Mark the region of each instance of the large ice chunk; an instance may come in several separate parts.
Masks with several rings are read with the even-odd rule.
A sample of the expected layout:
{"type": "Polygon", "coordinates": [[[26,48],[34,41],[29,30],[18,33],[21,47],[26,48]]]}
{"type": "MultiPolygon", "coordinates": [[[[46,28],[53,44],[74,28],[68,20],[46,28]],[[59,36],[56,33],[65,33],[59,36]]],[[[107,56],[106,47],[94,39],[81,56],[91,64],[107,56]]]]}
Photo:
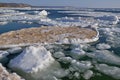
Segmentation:
{"type": "Polygon", "coordinates": [[[117,16],[113,15],[106,15],[98,17],[97,18],[97,19],[105,21],[109,21],[111,25],[112,24],[117,24],[119,20],[119,18],[117,16]]]}
{"type": "Polygon", "coordinates": [[[58,70],[58,69],[60,66],[54,59],[49,51],[47,51],[45,47],[40,45],[32,45],[34,46],[30,46],[25,49],[22,53],[15,58],[10,61],[9,66],[12,69],[18,72],[21,71],[22,71],[21,76],[22,74],[26,79],[30,79],[32,78],[36,80],[50,80],[49,78],[53,77],[54,75],[54,73],[53,72],[57,70],[58,70]],[[26,75],[23,75],[24,73],[26,75]]]}
{"type": "Polygon", "coordinates": [[[42,16],[47,16],[48,14],[49,13],[45,10],[43,10],[38,14],[42,16]]]}
{"type": "Polygon", "coordinates": [[[52,57],[50,52],[46,50],[43,46],[32,46],[28,47],[18,56],[10,61],[9,66],[12,68],[17,68],[21,69],[26,72],[32,72],[30,73],[34,72],[38,72],[36,71],[41,70],[47,68],[50,64],[54,62],[54,61],[53,57],[52,57]]]}

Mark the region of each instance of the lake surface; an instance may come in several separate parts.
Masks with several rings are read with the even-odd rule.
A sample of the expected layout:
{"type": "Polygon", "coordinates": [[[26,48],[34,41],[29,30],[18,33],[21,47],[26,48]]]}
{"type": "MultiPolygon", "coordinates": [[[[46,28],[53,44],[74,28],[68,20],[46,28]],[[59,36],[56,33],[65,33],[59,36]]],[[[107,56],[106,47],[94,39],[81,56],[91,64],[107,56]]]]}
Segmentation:
{"type": "MultiPolygon", "coordinates": [[[[8,18],[7,20],[7,17],[1,17],[3,20],[4,21],[9,23],[2,25],[0,25],[0,34],[5,33],[11,31],[20,30],[20,29],[36,27],[45,26],[80,26],[84,27],[89,25],[93,25],[97,23],[98,30],[100,34],[99,36],[100,38],[97,42],[88,44],[89,45],[87,49],[82,49],[85,51],[86,55],[87,53],[95,55],[91,58],[93,59],[86,57],[77,61],[91,61],[93,66],[101,64],[105,64],[108,65],[108,69],[110,67],[117,67],[119,71],[120,69],[120,30],[120,21],[116,24],[111,25],[112,21],[110,20],[99,20],[97,19],[101,16],[107,15],[118,16],[120,20],[120,9],[81,9],[63,9],[65,8],[59,9],[45,9],[48,13],[47,17],[45,17],[41,19],[34,18],[34,15],[39,17],[39,12],[43,10],[41,9],[35,8],[37,9],[25,10],[13,9],[14,11],[18,11],[18,13],[25,13],[25,17],[24,15],[19,15],[15,18],[11,20],[8,18]],[[24,16],[23,20],[19,20],[18,16],[22,17],[24,16]],[[28,19],[27,17],[32,17],[32,19],[28,19]],[[104,54],[104,50],[106,50],[105,53],[106,51],[105,56],[104,54]],[[106,52],[107,50],[109,52],[106,52]],[[101,54],[98,53],[100,52],[101,54]],[[49,18],[49,22],[48,20],[49,18]],[[110,51],[110,55],[109,53],[110,51]],[[94,63],[95,61],[95,65],[94,63]],[[97,51],[99,52],[96,52],[97,51]]],[[[89,70],[92,70],[94,74],[90,80],[117,80],[116,75],[120,80],[120,72],[116,72],[116,70],[115,69],[113,74],[108,73],[109,71],[110,70],[104,71],[105,67],[103,65],[102,69],[100,66],[99,68],[103,71],[101,72],[100,70],[96,70],[96,67],[89,70]]],[[[69,78],[71,74],[70,73],[69,77],[67,76],[61,79],[64,80],[85,80],[83,77],[78,79],[74,78],[69,78]]],[[[64,68],[69,65],[63,64],[61,64],[63,67],[64,68]]],[[[70,49],[66,49],[68,50],[69,53],[70,51],[70,49]]],[[[0,12],[0,13],[5,14],[5,13],[0,12]]],[[[112,20],[114,21],[114,17],[112,20]]],[[[68,54],[66,50],[65,52],[68,54]]],[[[12,13],[10,12],[11,13],[6,13],[8,14],[12,13]]],[[[75,71],[71,72],[74,73],[74,72],[75,71]]],[[[110,19],[112,18],[107,18],[110,19]]],[[[81,72],[80,75],[82,74],[81,72]]],[[[11,16],[10,17],[11,19],[11,16]]],[[[70,56],[71,58],[71,55],[70,56]]]]}

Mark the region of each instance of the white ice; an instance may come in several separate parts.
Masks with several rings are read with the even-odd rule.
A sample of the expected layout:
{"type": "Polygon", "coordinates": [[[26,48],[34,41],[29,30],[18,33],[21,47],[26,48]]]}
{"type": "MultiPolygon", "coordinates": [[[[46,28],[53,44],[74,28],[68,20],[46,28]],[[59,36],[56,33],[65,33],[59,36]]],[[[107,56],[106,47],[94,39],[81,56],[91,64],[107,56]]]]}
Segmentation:
{"type": "Polygon", "coordinates": [[[120,68],[113,66],[109,66],[106,64],[97,64],[96,67],[97,70],[107,75],[116,79],[120,79],[120,68]]]}
{"type": "Polygon", "coordinates": [[[21,69],[26,72],[30,72],[31,73],[36,72],[40,69],[41,70],[46,68],[50,66],[50,63],[51,65],[54,61],[54,59],[52,57],[50,52],[46,50],[43,46],[31,46],[29,47],[28,47],[18,56],[12,60],[10,61],[9,66],[12,68],[17,68],[21,69]]]}

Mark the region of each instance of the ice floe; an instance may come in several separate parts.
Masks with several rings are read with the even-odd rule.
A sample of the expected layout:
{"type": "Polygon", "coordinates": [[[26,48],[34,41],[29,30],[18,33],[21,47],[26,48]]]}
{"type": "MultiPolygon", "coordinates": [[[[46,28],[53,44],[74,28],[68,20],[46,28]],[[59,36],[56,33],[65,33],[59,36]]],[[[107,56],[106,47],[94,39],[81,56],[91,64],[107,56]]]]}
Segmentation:
{"type": "Polygon", "coordinates": [[[109,66],[106,64],[97,64],[96,67],[97,70],[103,73],[116,79],[120,79],[120,68],[113,66],[109,66]]]}
{"type": "Polygon", "coordinates": [[[105,16],[97,17],[95,18],[101,20],[100,22],[103,21],[107,21],[108,24],[113,25],[118,23],[119,19],[117,16],[109,15],[103,15],[105,16]]]}
{"type": "Polygon", "coordinates": [[[8,58],[6,57],[10,54],[6,51],[0,51],[0,61],[5,60],[8,58]]]}
{"type": "Polygon", "coordinates": [[[17,11],[10,9],[2,9],[1,7],[0,12],[1,13],[15,13],[17,11]]]}
{"type": "Polygon", "coordinates": [[[79,61],[81,62],[74,60],[71,61],[71,66],[73,70],[81,72],[83,72],[92,68],[93,67],[90,61],[79,61]]]}
{"type": "Polygon", "coordinates": [[[26,12],[17,11],[16,9],[0,9],[0,12],[3,13],[1,17],[0,16],[0,21],[9,21],[13,20],[14,21],[18,20],[22,21],[26,20],[30,21],[28,20],[34,21],[34,20],[41,24],[43,22],[47,22],[42,24],[56,25],[60,26],[64,25],[65,26],[72,26],[70,25],[75,26],[75,25],[77,26],[81,26],[86,27],[84,26],[92,25],[94,23],[98,23],[99,26],[114,25],[118,23],[119,21],[119,17],[118,17],[119,15],[111,13],[101,12],[96,12],[89,10],[91,11],[87,10],[89,11],[76,11],[78,10],[74,11],[76,10],[72,11],[73,10],[66,11],[68,10],[64,11],[58,11],[58,13],[72,13],[69,15],[80,15],[80,17],[70,17],[66,16],[61,18],[57,18],[53,20],[52,18],[51,20],[47,17],[49,14],[49,12],[46,12],[48,11],[43,9],[42,11],[42,8],[39,8],[27,9],[28,8],[22,10],[31,10],[29,11],[33,12],[31,11],[32,9],[35,14],[29,14],[26,12]],[[88,16],[89,17],[84,17],[84,16],[88,16]]]}
{"type": "Polygon", "coordinates": [[[9,22],[6,21],[0,21],[0,25],[5,25],[9,22]]]}
{"type": "Polygon", "coordinates": [[[19,56],[10,61],[9,67],[10,65],[11,68],[15,68],[13,67],[18,68],[19,68],[26,72],[30,72],[31,73],[36,72],[40,69],[41,70],[46,68],[55,61],[54,60],[52,57],[50,52],[46,50],[43,46],[31,46],[27,48],[19,55],[19,56]]]}
{"type": "Polygon", "coordinates": [[[60,69],[56,71],[54,71],[55,76],[58,78],[62,78],[68,76],[70,72],[68,71],[70,70],[60,69]]]}
{"type": "Polygon", "coordinates": [[[61,52],[56,52],[52,54],[54,55],[53,56],[56,58],[66,57],[65,56],[65,54],[61,52]]]}
{"type": "Polygon", "coordinates": [[[102,43],[98,44],[97,44],[96,48],[101,50],[110,49],[112,47],[108,44],[102,43]]]}
{"type": "Polygon", "coordinates": [[[103,36],[107,37],[106,38],[106,40],[107,44],[111,45],[113,47],[119,47],[120,43],[120,28],[116,27],[111,27],[113,28],[103,28],[99,29],[103,32],[103,36]]]}
{"type": "Polygon", "coordinates": [[[77,47],[72,50],[70,56],[71,54],[72,58],[79,59],[84,56],[85,56],[85,52],[86,51],[82,50],[81,46],[79,47],[77,47]]]}
{"type": "Polygon", "coordinates": [[[72,60],[74,60],[70,57],[62,57],[57,60],[59,61],[66,64],[71,63],[72,60]]]}
{"type": "Polygon", "coordinates": [[[38,14],[41,16],[47,16],[48,14],[49,13],[45,10],[43,10],[38,14]]]}
{"type": "Polygon", "coordinates": [[[1,16],[0,17],[0,21],[2,21],[1,24],[2,25],[7,23],[4,22],[8,21],[8,22],[12,21],[16,21],[23,22],[23,20],[25,24],[26,23],[30,24],[33,23],[35,21],[40,22],[38,21],[44,22],[48,22],[48,20],[51,20],[47,17],[48,13],[46,10],[39,11],[39,13],[37,14],[29,14],[26,12],[22,12],[14,10],[11,10],[7,9],[9,10],[5,9],[5,11],[0,9],[1,16]],[[34,21],[32,22],[30,23],[30,21],[34,21]],[[25,22],[25,21],[26,21],[27,22],[25,22]]]}
{"type": "Polygon", "coordinates": [[[89,80],[93,75],[94,74],[93,71],[89,70],[88,69],[85,73],[84,71],[83,77],[85,80],[89,80]]]}
{"type": "Polygon", "coordinates": [[[16,69],[23,70],[21,71],[27,74],[31,74],[31,77],[33,77],[33,79],[38,79],[47,80],[54,75],[53,73],[55,69],[58,69],[56,68],[60,66],[56,66],[60,64],[57,63],[55,64],[54,65],[55,61],[50,52],[46,50],[46,48],[42,46],[38,45],[34,45],[34,46],[27,47],[22,53],[15,58],[10,61],[9,66],[11,68],[16,71],[18,70],[16,69]],[[44,76],[47,75],[49,76],[44,76]],[[40,73],[40,77],[39,75],[40,73]],[[52,66],[53,65],[55,66],[52,66]]]}
{"type": "Polygon", "coordinates": [[[9,52],[11,54],[21,53],[23,50],[21,47],[13,47],[15,48],[11,48],[6,51],[9,52]]]}
{"type": "Polygon", "coordinates": [[[74,76],[76,79],[80,79],[80,77],[81,77],[79,72],[75,72],[74,75],[74,76]]]}
{"type": "Polygon", "coordinates": [[[92,53],[85,54],[88,56],[98,61],[102,62],[116,65],[120,65],[120,57],[111,52],[107,50],[97,50],[92,53]]]}

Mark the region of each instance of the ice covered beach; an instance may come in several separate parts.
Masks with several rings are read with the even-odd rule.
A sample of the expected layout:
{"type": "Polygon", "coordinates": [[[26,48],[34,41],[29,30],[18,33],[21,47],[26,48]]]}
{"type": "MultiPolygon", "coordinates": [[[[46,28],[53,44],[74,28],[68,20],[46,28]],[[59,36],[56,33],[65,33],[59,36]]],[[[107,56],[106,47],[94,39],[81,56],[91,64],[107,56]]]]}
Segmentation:
{"type": "Polygon", "coordinates": [[[119,11],[119,9],[90,9],[86,8],[82,9],[60,8],[8,8],[0,8],[0,12],[2,16],[0,16],[0,30],[4,27],[8,29],[11,27],[11,24],[18,23],[24,25],[30,25],[37,24],[41,26],[37,27],[25,27],[8,32],[7,31],[1,34],[0,35],[0,63],[1,63],[0,67],[2,70],[0,78],[4,77],[3,73],[7,73],[8,77],[7,80],[11,79],[12,80],[68,80],[120,80],[120,53],[119,55],[120,49],[120,28],[119,21],[120,13],[116,13],[111,11],[119,11]],[[6,70],[3,66],[8,69],[9,73],[6,70]]]}

